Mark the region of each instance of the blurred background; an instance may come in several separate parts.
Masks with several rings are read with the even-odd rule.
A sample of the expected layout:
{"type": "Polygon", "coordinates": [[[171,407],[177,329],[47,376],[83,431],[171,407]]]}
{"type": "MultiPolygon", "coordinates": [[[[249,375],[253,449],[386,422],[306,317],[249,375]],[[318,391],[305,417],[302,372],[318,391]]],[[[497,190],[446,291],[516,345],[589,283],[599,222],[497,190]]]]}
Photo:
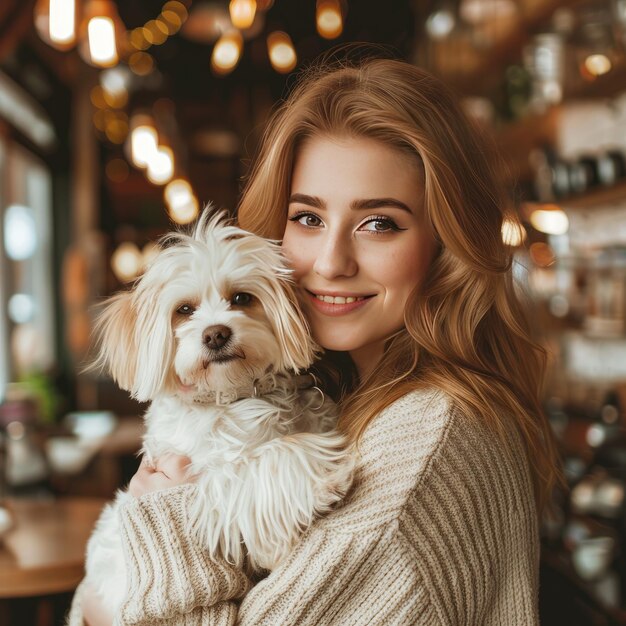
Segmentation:
{"type": "Polygon", "coordinates": [[[338,44],[362,42],[432,71],[450,85],[480,129],[498,148],[497,169],[510,194],[510,210],[521,219],[504,223],[502,237],[515,252],[517,284],[533,300],[537,333],[549,352],[550,368],[544,395],[545,406],[559,440],[570,490],[555,494],[554,511],[542,526],[541,615],[545,625],[626,625],[626,0],[168,0],[1,0],[0,5],[0,626],[59,625],[81,575],[85,543],[104,502],[135,473],[143,407],[133,402],[108,379],[80,371],[89,353],[94,303],[132,283],[154,252],[154,241],[175,224],[191,223],[206,202],[232,210],[271,107],[288,93],[295,72],[338,44]]]}

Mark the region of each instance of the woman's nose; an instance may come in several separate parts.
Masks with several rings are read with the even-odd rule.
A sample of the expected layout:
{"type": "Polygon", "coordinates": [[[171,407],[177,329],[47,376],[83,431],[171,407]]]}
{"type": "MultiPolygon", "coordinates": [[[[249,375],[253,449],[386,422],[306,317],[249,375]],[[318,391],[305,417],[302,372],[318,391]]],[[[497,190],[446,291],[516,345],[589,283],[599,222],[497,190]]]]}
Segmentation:
{"type": "Polygon", "coordinates": [[[314,271],[321,276],[327,279],[332,279],[344,276],[352,276],[357,273],[358,265],[353,248],[352,241],[343,237],[330,234],[327,234],[317,253],[314,265],[314,271]]]}

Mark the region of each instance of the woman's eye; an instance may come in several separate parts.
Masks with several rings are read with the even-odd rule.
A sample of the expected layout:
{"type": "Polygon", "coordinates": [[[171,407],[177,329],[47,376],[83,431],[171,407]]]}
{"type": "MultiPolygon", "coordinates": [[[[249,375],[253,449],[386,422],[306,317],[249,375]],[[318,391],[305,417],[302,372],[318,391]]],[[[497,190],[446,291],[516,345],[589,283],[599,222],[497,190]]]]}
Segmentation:
{"type": "Polygon", "coordinates": [[[384,232],[401,230],[393,221],[387,218],[375,218],[370,220],[369,220],[362,225],[361,229],[372,232],[384,232]]]}
{"type": "Polygon", "coordinates": [[[308,227],[316,227],[321,226],[322,222],[320,218],[314,214],[310,213],[299,213],[289,218],[289,221],[298,222],[298,223],[308,227]]]}
{"type": "Polygon", "coordinates": [[[250,294],[241,292],[243,293],[235,293],[231,299],[231,304],[239,306],[245,306],[251,303],[252,297],[250,294]]]}
{"type": "Polygon", "coordinates": [[[185,303],[178,307],[179,308],[175,311],[179,314],[187,316],[192,315],[196,308],[189,304],[185,303]]]}

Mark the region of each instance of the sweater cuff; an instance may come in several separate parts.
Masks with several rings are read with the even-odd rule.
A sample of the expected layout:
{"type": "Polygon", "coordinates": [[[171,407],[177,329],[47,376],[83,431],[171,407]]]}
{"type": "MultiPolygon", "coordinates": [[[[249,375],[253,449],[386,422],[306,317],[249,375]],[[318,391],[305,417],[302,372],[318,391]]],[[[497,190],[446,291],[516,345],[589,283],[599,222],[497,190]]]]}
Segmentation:
{"type": "MultiPolygon", "coordinates": [[[[242,597],[252,584],[242,571],[220,558],[212,558],[206,549],[201,547],[190,528],[190,505],[199,495],[197,485],[186,484],[166,490],[152,492],[124,504],[119,510],[121,532],[128,577],[127,584],[128,594],[121,611],[121,621],[125,624],[152,623],[191,613],[196,607],[208,607],[224,601],[242,597]]],[[[205,623],[193,621],[189,625],[205,623]]]]}

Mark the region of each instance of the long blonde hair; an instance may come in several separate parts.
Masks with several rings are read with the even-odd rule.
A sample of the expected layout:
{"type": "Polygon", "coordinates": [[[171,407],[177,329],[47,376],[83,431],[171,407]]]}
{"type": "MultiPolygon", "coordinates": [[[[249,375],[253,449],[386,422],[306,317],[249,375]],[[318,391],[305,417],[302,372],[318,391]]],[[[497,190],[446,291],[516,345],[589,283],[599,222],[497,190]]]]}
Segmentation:
{"type": "MultiPolygon", "coordinates": [[[[502,243],[501,227],[509,203],[494,174],[484,146],[454,97],[440,81],[415,66],[389,59],[370,59],[355,66],[343,65],[310,69],[271,118],[238,207],[239,225],[269,238],[281,239],[285,227],[294,158],[302,141],[311,136],[328,135],[371,138],[419,157],[423,168],[425,213],[440,245],[424,283],[412,294],[405,309],[405,328],[387,340],[384,355],[371,377],[345,385],[339,399],[342,410],[340,426],[356,442],[370,421],[385,407],[410,390],[431,385],[448,393],[462,412],[483,420],[501,435],[512,418],[519,429],[527,451],[539,510],[543,508],[556,481],[560,479],[553,434],[539,402],[546,353],[531,339],[528,323],[513,288],[511,250],[502,243]]],[[[326,354],[321,362],[343,380],[356,380],[342,355],[326,354]]]]}

